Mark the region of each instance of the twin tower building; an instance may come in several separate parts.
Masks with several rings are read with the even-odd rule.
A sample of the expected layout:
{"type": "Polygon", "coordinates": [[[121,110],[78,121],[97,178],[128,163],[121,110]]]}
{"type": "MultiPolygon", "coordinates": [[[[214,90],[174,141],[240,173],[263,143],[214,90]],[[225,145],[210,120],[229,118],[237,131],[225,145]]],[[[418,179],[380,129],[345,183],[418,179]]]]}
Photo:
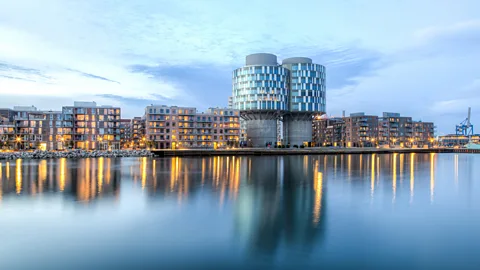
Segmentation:
{"type": "Polygon", "coordinates": [[[258,53],[246,56],[246,65],[233,71],[233,107],[239,110],[242,118],[246,123],[248,143],[255,147],[263,147],[268,143],[277,143],[277,121],[283,121],[283,137],[284,144],[301,145],[312,141],[312,124],[313,116],[317,114],[324,114],[326,110],[326,75],[324,66],[313,63],[310,58],[296,57],[284,59],[279,65],[276,55],[265,53],[258,53]]]}

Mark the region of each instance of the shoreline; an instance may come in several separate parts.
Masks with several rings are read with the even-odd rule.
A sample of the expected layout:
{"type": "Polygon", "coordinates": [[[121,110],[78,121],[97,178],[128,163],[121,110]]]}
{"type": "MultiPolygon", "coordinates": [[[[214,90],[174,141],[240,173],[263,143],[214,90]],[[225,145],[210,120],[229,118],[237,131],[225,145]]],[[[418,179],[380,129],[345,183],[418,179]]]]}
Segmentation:
{"type": "Polygon", "coordinates": [[[119,150],[105,151],[97,150],[93,151],[77,150],[70,150],[66,151],[50,151],[16,152],[0,152],[0,160],[30,159],[54,159],[67,158],[71,159],[80,158],[91,158],[106,157],[110,158],[121,157],[152,157],[153,153],[148,150],[119,150]]]}
{"type": "Polygon", "coordinates": [[[480,154],[480,149],[470,149],[438,148],[313,148],[291,149],[284,149],[248,148],[242,148],[240,149],[223,149],[219,150],[207,149],[195,149],[173,150],[167,150],[163,149],[155,150],[151,150],[152,154],[157,157],[177,157],[210,156],[275,156],[298,155],[331,155],[354,154],[388,154],[397,153],[401,154],[412,153],[471,153],[480,154]]]}
{"type": "Polygon", "coordinates": [[[246,148],[238,149],[183,149],[173,150],[169,149],[139,150],[111,150],[113,151],[101,150],[87,151],[83,150],[55,151],[10,152],[0,152],[0,160],[31,159],[52,159],[67,158],[71,159],[82,158],[92,158],[105,157],[109,158],[124,157],[198,157],[221,156],[276,156],[299,155],[332,155],[355,154],[389,154],[396,153],[400,154],[421,153],[463,153],[480,154],[480,149],[429,148],[431,149],[423,148],[315,148],[293,149],[288,149],[246,148]]]}

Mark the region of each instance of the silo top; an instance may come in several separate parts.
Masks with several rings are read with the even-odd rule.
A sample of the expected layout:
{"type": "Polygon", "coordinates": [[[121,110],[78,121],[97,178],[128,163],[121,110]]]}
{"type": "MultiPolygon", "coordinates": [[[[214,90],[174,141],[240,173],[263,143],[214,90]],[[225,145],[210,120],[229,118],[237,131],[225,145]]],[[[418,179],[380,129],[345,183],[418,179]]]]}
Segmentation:
{"type": "Polygon", "coordinates": [[[277,60],[277,56],[273,54],[265,53],[258,53],[254,54],[251,54],[247,56],[246,57],[246,64],[247,66],[252,65],[259,65],[276,66],[278,65],[277,60]]]}
{"type": "Polygon", "coordinates": [[[312,59],[304,57],[293,57],[291,58],[283,59],[282,64],[288,64],[305,63],[312,63],[312,59]]]}

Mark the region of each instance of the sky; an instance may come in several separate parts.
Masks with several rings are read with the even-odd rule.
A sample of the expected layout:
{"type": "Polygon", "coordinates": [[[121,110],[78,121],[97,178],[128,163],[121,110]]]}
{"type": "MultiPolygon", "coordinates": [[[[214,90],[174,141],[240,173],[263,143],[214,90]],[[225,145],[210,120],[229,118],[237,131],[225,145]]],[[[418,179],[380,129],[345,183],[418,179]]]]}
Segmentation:
{"type": "Polygon", "coordinates": [[[143,115],[145,105],[155,104],[194,106],[201,110],[211,107],[226,107],[232,86],[231,78],[232,70],[242,66],[248,54],[262,52],[275,53],[280,59],[297,56],[310,57],[317,63],[325,65],[327,70],[327,115],[340,116],[345,109],[346,113],[362,112],[379,115],[383,112],[396,112],[424,121],[435,121],[438,135],[453,133],[456,124],[466,118],[468,106],[472,107],[472,123],[480,125],[480,21],[480,1],[474,0],[305,0],[301,1],[271,0],[183,0],[179,1],[147,0],[126,1],[114,0],[0,0],[0,107],[12,107],[16,105],[34,105],[40,109],[60,110],[62,105],[71,105],[74,100],[95,101],[99,104],[121,106],[124,118],[143,115]]]}

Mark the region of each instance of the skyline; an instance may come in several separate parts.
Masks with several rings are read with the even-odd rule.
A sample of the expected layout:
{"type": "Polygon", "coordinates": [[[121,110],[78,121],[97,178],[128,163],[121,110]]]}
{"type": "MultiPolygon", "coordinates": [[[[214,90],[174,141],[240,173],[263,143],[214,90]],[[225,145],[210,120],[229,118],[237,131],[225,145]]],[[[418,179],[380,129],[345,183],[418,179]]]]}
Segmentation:
{"type": "Polygon", "coordinates": [[[57,109],[76,100],[86,100],[120,107],[127,118],[141,115],[146,105],[161,104],[196,107],[203,110],[209,107],[226,107],[232,88],[232,70],[242,66],[246,55],[253,53],[266,52],[277,54],[280,60],[289,57],[302,56],[312,58],[314,62],[327,66],[327,115],[340,116],[344,109],[348,114],[361,111],[376,115],[384,111],[399,112],[403,115],[412,115],[419,120],[436,122],[438,135],[454,133],[454,127],[466,117],[468,106],[472,107],[472,122],[477,124],[480,113],[473,105],[480,101],[480,78],[478,64],[480,53],[474,46],[480,39],[480,16],[474,11],[480,9],[480,4],[475,1],[458,1],[453,6],[447,1],[404,1],[393,4],[380,1],[330,1],[322,3],[307,1],[293,6],[291,2],[273,1],[256,2],[212,1],[137,1],[133,3],[116,3],[112,1],[72,1],[50,0],[41,2],[22,0],[14,1],[0,0],[0,96],[0,107],[12,107],[16,105],[33,105],[41,109],[57,109]]]}

